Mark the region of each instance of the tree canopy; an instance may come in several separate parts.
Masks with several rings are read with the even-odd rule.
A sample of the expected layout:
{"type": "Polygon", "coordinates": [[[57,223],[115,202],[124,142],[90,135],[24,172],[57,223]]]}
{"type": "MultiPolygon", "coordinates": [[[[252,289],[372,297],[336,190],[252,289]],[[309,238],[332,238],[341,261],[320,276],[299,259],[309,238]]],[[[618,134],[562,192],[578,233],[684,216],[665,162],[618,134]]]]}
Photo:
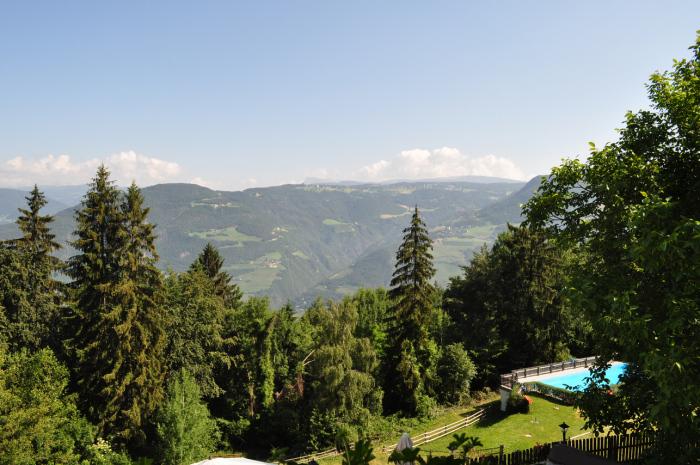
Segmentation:
{"type": "Polygon", "coordinates": [[[564,264],[573,259],[571,253],[546,240],[545,236],[523,227],[508,225],[508,230],[500,234],[491,249],[484,248],[470,260],[470,265],[462,267],[464,275],[452,277],[445,296],[449,313],[481,367],[480,382],[498,382],[498,376],[513,369],[564,360],[571,357],[570,349],[586,351],[575,355],[587,356],[592,349],[585,324],[560,294],[564,282],[564,264]]]}
{"type": "Polygon", "coordinates": [[[165,336],[166,316],[164,310],[164,293],[160,273],[154,265],[158,258],[155,252],[153,226],[147,222],[147,213],[140,190],[133,183],[124,197],[114,186],[105,165],[101,165],[76,215],[78,239],[72,244],[78,252],[69,262],[68,273],[72,279],[72,310],[66,343],[76,372],[77,389],[82,409],[98,426],[103,435],[118,435],[132,446],[145,444],[145,437],[141,422],[152,413],[163,394],[165,336]]]}
{"type": "Polygon", "coordinates": [[[676,61],[672,71],[653,74],[647,87],[652,109],[627,114],[618,141],[598,148],[591,142],[591,154],[585,162],[570,159],[554,169],[525,208],[530,227],[545,231],[559,242],[581,247],[588,259],[572,265],[568,294],[574,303],[586,313],[594,328],[601,355],[599,376],[594,377],[580,404],[589,424],[599,429],[609,424],[618,432],[631,428],[637,431],[656,431],[658,439],[649,460],[664,463],[689,461],[693,451],[687,445],[700,443],[700,418],[696,409],[700,403],[700,290],[697,285],[700,274],[700,86],[700,35],[689,59],[676,61]],[[615,400],[605,394],[604,368],[614,358],[629,362],[630,366],[615,400]]]}

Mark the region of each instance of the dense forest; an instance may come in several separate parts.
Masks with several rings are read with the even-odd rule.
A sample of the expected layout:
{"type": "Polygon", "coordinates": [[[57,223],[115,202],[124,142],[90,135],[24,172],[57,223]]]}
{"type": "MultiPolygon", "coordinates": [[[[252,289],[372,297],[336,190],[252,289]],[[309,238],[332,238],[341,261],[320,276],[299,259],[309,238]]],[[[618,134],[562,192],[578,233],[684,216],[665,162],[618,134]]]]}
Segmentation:
{"type": "Polygon", "coordinates": [[[184,463],[220,450],[241,450],[266,458],[275,447],[290,447],[289,453],[301,453],[329,446],[340,431],[350,440],[381,437],[403,418],[432,416],[440,406],[467,402],[472,390],[497,387],[499,372],[521,366],[553,361],[590,353],[592,348],[586,325],[577,319],[555,291],[562,285],[562,266],[570,256],[544,244],[541,236],[513,226],[501,234],[493,248],[477,254],[464,276],[453,278],[447,289],[434,285],[433,244],[416,205],[404,235],[390,288],[362,289],[337,301],[318,299],[300,316],[289,304],[273,309],[268,298],[243,297],[216,247],[208,243],[185,271],[162,273],[157,267],[156,232],[140,189],[135,184],[124,192],[115,188],[104,165],[98,171],[75,214],[74,254],[64,263],[52,254],[61,247],[51,232],[52,217],[41,212],[47,200],[37,186],[29,195],[17,221],[22,237],[5,241],[0,249],[2,370],[0,378],[4,407],[0,437],[2,463],[80,462],[95,463],[125,463],[144,455],[166,463],[184,463]],[[474,295],[475,289],[492,289],[491,295],[474,295]],[[506,343],[517,333],[517,344],[506,343]],[[528,343],[527,353],[517,345],[528,343]]]}

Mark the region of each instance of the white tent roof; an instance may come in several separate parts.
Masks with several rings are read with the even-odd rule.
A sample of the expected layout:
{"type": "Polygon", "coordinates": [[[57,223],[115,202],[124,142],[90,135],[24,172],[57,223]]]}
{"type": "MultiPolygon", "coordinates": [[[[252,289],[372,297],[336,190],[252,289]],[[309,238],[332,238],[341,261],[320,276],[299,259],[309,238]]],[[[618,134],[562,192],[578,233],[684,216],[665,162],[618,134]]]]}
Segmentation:
{"type": "Polygon", "coordinates": [[[240,457],[236,457],[234,458],[214,458],[210,460],[206,460],[192,464],[193,465],[271,465],[270,463],[264,462],[249,459],[240,457]]]}

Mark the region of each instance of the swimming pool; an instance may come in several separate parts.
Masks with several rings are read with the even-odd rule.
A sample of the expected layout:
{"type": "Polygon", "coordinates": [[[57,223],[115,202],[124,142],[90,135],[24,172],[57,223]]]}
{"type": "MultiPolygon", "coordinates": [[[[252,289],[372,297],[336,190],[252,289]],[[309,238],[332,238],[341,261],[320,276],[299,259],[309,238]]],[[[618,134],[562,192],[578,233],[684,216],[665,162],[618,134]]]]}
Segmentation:
{"type": "MultiPolygon", "coordinates": [[[[571,386],[571,388],[579,387],[582,389],[584,386],[584,378],[590,377],[590,371],[586,370],[581,372],[572,373],[552,378],[544,379],[540,381],[543,384],[559,388],[567,389],[566,385],[571,386]]],[[[610,380],[610,385],[618,384],[620,376],[623,374],[627,364],[621,363],[614,364],[606,371],[606,378],[610,380]]]]}

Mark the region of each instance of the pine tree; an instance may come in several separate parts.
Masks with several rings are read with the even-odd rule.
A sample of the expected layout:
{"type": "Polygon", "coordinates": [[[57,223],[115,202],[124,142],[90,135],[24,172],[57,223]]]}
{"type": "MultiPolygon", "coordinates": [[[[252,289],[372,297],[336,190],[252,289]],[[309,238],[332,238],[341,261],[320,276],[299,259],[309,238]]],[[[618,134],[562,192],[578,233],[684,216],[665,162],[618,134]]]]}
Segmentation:
{"type": "Polygon", "coordinates": [[[432,377],[429,371],[430,359],[430,344],[429,329],[435,289],[430,282],[436,272],[432,264],[432,246],[425,223],[420,219],[417,205],[409,227],[405,229],[403,241],[397,253],[397,261],[391,284],[390,295],[395,301],[387,320],[391,345],[391,354],[399,384],[391,387],[387,386],[389,409],[400,409],[415,413],[421,398],[431,392],[432,377]]]}
{"type": "Polygon", "coordinates": [[[82,208],[76,212],[77,230],[73,233],[79,238],[71,244],[79,253],[68,261],[67,273],[73,280],[70,286],[73,291],[72,314],[69,318],[70,337],[65,343],[73,360],[80,407],[94,423],[99,424],[101,437],[110,430],[105,397],[102,393],[106,390],[109,382],[106,377],[118,361],[116,352],[115,311],[114,287],[121,279],[121,268],[120,264],[123,238],[122,229],[122,214],[119,207],[120,195],[113,182],[109,180],[109,171],[101,164],[81,204],[82,208]]]}
{"type": "Polygon", "coordinates": [[[236,284],[231,284],[231,276],[226,272],[220,270],[223,266],[224,260],[216,248],[210,243],[207,244],[196,260],[191,264],[191,270],[200,267],[207,277],[213,281],[216,290],[216,294],[223,299],[227,308],[233,308],[237,307],[242,297],[242,293],[236,284]]]}
{"type": "Polygon", "coordinates": [[[430,281],[435,275],[436,271],[432,264],[433,257],[430,252],[433,248],[425,223],[420,219],[417,205],[410,226],[404,230],[404,238],[396,256],[397,261],[391,284],[390,296],[397,301],[391,311],[391,317],[395,322],[392,332],[392,337],[394,341],[410,339],[420,344],[424,344],[428,338],[429,327],[435,289],[430,281]]]}
{"type": "Polygon", "coordinates": [[[58,269],[62,265],[59,259],[48,254],[63,247],[55,241],[55,235],[50,233],[50,229],[49,224],[55,221],[55,218],[49,215],[41,216],[39,213],[41,208],[45,206],[48,202],[43,193],[39,191],[36,183],[34,188],[30,193],[30,197],[24,197],[26,198],[29,209],[17,208],[21,214],[16,222],[19,228],[24,234],[21,238],[6,241],[10,249],[22,251],[28,253],[32,256],[32,261],[35,265],[46,260],[51,264],[54,269],[58,269]]]}
{"type": "Polygon", "coordinates": [[[164,364],[165,332],[164,293],[159,271],[154,267],[157,259],[152,225],[147,222],[148,209],[143,207],[143,198],[138,188],[132,184],[124,198],[109,179],[109,171],[101,164],[76,216],[78,238],[72,245],[80,253],[69,260],[68,273],[73,279],[73,314],[70,318],[72,337],[65,342],[73,359],[81,408],[99,428],[102,436],[118,434],[129,442],[130,447],[143,444],[142,420],[154,412],[155,405],[162,397],[161,388],[165,370],[164,364]]]}
{"type": "Polygon", "coordinates": [[[49,345],[56,349],[60,338],[57,331],[58,317],[57,307],[60,302],[61,283],[54,279],[52,273],[62,268],[64,264],[50,253],[63,247],[55,241],[55,235],[51,234],[49,224],[55,220],[51,215],[40,216],[40,210],[48,203],[36,185],[27,199],[28,209],[18,208],[20,215],[16,223],[24,236],[5,241],[8,249],[0,253],[0,304],[5,306],[9,324],[10,344],[14,351],[24,348],[34,352],[49,345]]]}
{"type": "Polygon", "coordinates": [[[160,272],[155,265],[158,259],[155,244],[154,225],[147,222],[148,208],[143,206],[144,199],[139,188],[133,182],[128,190],[121,206],[123,222],[121,279],[114,289],[115,306],[113,313],[104,316],[112,320],[115,324],[117,361],[106,376],[109,381],[103,393],[106,401],[105,414],[113,429],[137,445],[144,444],[143,420],[152,414],[163,396],[162,388],[166,369],[164,356],[166,345],[166,325],[165,294],[160,272]]]}

